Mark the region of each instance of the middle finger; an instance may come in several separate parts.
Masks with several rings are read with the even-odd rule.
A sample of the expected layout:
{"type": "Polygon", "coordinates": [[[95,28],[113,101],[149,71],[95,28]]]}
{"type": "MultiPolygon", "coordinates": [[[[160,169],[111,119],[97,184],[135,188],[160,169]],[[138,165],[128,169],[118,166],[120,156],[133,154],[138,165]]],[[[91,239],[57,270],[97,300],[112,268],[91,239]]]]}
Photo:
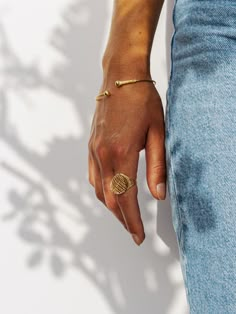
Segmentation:
{"type": "MultiPolygon", "coordinates": [[[[137,183],[130,188],[124,193],[117,195],[116,196],[117,201],[122,212],[125,218],[126,223],[130,232],[133,236],[134,239],[137,244],[141,244],[145,237],[144,228],[141,215],[137,197],[138,193],[137,183]]],[[[136,150],[132,152],[130,152],[128,156],[120,156],[113,159],[115,171],[115,173],[121,172],[131,178],[135,179],[137,176],[137,170],[138,166],[139,154],[136,150]]]]}

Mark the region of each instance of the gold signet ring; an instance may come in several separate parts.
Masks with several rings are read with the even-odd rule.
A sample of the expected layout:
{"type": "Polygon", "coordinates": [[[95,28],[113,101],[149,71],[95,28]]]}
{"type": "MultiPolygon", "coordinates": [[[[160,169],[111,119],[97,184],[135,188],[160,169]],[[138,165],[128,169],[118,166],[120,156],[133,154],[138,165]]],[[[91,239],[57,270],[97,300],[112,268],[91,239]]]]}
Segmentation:
{"type": "Polygon", "coordinates": [[[125,192],[130,188],[136,184],[136,180],[132,178],[131,178],[126,175],[122,173],[117,173],[112,179],[110,183],[110,190],[115,194],[121,194],[125,192]]]}

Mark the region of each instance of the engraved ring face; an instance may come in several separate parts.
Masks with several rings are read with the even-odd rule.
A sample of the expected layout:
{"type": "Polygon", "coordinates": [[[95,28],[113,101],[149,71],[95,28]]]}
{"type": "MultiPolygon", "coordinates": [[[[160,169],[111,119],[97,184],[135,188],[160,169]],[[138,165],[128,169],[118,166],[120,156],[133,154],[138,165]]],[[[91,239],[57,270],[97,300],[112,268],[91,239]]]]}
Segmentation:
{"type": "Polygon", "coordinates": [[[120,173],[117,173],[112,179],[110,185],[111,191],[116,194],[121,194],[125,192],[129,187],[131,187],[128,177],[120,173]]]}

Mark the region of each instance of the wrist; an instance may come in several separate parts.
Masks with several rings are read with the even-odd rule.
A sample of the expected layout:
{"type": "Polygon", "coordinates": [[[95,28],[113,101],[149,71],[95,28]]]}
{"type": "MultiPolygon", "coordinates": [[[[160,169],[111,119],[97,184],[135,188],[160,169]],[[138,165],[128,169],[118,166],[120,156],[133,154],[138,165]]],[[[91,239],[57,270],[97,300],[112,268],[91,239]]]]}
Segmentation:
{"type": "Polygon", "coordinates": [[[108,77],[115,76],[120,80],[125,79],[132,79],[149,78],[151,77],[150,68],[150,55],[136,55],[124,54],[126,55],[118,54],[113,55],[105,54],[102,59],[102,65],[103,73],[104,77],[108,77]]]}

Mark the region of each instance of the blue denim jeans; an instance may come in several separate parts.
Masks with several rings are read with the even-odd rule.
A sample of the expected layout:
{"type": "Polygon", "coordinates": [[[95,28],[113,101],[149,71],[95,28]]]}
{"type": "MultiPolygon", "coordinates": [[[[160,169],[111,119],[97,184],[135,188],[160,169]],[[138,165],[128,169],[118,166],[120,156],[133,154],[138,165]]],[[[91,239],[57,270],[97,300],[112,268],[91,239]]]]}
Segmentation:
{"type": "Polygon", "coordinates": [[[236,314],[236,308],[236,0],[176,0],[173,13],[174,32],[171,43],[171,70],[167,94],[166,119],[166,140],[167,183],[171,202],[173,223],[179,246],[180,260],[191,314],[236,314]]]}

